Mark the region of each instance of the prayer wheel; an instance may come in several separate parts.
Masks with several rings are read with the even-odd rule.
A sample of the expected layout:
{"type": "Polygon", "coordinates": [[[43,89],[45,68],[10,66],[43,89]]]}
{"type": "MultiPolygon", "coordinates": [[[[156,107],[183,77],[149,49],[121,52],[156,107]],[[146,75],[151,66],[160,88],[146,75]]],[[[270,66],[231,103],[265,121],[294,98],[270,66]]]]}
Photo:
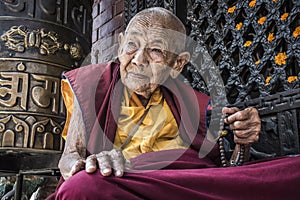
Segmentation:
{"type": "Polygon", "coordinates": [[[91,2],[80,0],[0,0],[0,151],[15,150],[19,151],[48,152],[61,152],[63,148],[64,143],[61,137],[62,130],[65,122],[65,110],[60,91],[60,81],[62,72],[78,67],[90,51],[91,39],[91,2]]]}

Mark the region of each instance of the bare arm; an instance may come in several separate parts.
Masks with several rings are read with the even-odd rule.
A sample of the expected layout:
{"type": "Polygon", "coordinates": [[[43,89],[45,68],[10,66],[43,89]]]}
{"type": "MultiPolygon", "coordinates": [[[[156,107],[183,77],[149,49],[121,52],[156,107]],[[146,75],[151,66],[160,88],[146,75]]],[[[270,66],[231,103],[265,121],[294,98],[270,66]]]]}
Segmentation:
{"type": "Polygon", "coordinates": [[[77,172],[84,168],[85,164],[84,161],[86,157],[86,144],[84,124],[83,121],[82,114],[77,101],[75,97],[74,99],[74,105],[69,127],[66,141],[64,151],[60,160],[58,166],[64,179],[66,180],[77,172]]]}
{"type": "Polygon", "coordinates": [[[98,164],[100,168],[100,173],[104,176],[109,176],[114,168],[115,175],[119,177],[123,176],[124,170],[124,159],[121,152],[114,149],[110,151],[104,151],[97,154],[92,154],[86,158],[86,145],[85,132],[82,114],[80,110],[79,105],[75,98],[74,103],[73,112],[71,118],[69,127],[64,151],[61,158],[59,162],[59,166],[61,173],[65,180],[66,180],[79,171],[85,169],[87,173],[95,173],[98,164]]]}

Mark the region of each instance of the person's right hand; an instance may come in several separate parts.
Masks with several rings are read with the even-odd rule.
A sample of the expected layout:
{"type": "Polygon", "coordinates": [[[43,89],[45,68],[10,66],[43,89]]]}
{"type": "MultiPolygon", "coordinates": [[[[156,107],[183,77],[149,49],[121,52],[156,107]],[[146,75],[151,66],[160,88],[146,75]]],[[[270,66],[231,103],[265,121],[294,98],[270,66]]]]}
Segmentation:
{"type": "Polygon", "coordinates": [[[114,150],[108,151],[103,151],[97,154],[93,154],[87,157],[86,161],[85,162],[85,169],[87,173],[91,173],[95,172],[97,168],[97,163],[100,169],[100,173],[104,176],[108,176],[111,175],[111,174],[114,169],[114,175],[118,177],[122,177],[124,173],[125,164],[125,160],[120,150],[112,149],[114,150]]]}

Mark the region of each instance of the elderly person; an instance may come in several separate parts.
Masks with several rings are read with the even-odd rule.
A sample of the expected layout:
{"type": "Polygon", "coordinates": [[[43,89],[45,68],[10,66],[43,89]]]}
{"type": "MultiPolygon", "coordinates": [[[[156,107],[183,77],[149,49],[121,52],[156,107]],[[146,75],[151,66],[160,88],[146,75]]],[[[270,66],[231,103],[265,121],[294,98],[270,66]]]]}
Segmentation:
{"type": "MultiPolygon", "coordinates": [[[[210,100],[207,95],[197,92],[177,79],[183,68],[190,58],[190,54],[184,51],[185,29],[179,19],[170,12],[162,8],[150,8],[139,13],[131,20],[124,34],[119,34],[119,43],[118,62],[103,64],[92,65],[70,71],[65,74],[66,79],[62,80],[62,90],[68,113],[64,133],[66,137],[66,144],[59,165],[64,180],[61,184],[56,194],[56,199],[208,199],[255,198],[256,194],[262,197],[278,197],[279,189],[271,195],[261,188],[276,188],[288,181],[277,174],[288,167],[295,168],[295,173],[291,177],[292,183],[299,186],[299,161],[297,166],[289,166],[289,157],[286,162],[270,161],[270,165],[259,164],[254,167],[247,166],[227,168],[220,168],[220,158],[218,146],[214,145],[211,151],[203,158],[199,158],[198,152],[203,144],[207,131],[206,114],[210,100]],[[270,185],[260,185],[263,181],[270,185]]],[[[256,109],[252,108],[241,110],[234,108],[224,108],[222,113],[230,115],[224,121],[234,132],[234,140],[237,145],[245,145],[247,151],[252,143],[258,141],[261,123],[256,109]]]]}

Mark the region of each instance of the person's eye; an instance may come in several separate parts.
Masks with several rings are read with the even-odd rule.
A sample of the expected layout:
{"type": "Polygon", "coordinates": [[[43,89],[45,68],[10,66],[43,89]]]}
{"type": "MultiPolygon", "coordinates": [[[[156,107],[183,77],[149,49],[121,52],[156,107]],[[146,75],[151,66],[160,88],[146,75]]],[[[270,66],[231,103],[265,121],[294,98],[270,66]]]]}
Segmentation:
{"type": "Polygon", "coordinates": [[[134,42],[133,41],[129,41],[126,46],[126,51],[131,53],[132,52],[136,50],[137,48],[137,44],[134,42]]]}
{"type": "Polygon", "coordinates": [[[151,52],[161,54],[163,54],[163,51],[161,49],[157,48],[153,48],[152,47],[151,52]]]}
{"type": "Polygon", "coordinates": [[[164,58],[164,51],[162,49],[158,48],[152,48],[148,49],[149,54],[152,60],[157,61],[162,61],[164,58]]]}

